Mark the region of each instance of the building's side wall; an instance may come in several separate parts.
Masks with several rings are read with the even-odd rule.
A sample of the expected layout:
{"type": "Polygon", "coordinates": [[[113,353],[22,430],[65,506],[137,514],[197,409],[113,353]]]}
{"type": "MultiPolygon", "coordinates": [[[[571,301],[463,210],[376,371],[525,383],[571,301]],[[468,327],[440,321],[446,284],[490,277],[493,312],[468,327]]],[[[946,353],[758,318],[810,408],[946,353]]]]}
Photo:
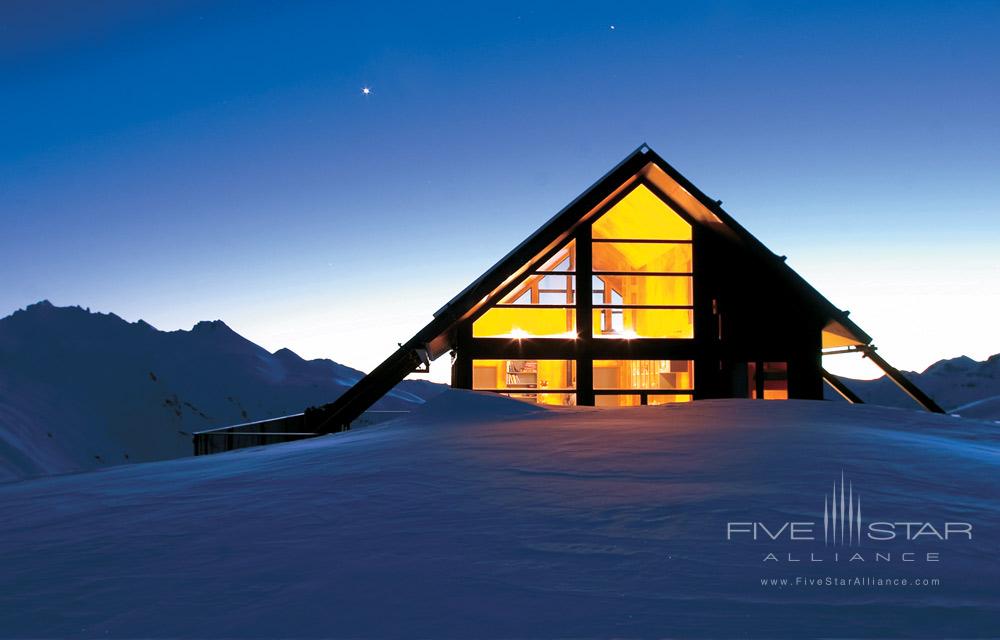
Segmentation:
{"type": "Polygon", "coordinates": [[[695,246],[695,289],[700,298],[696,318],[699,350],[700,374],[697,384],[699,397],[746,397],[747,391],[743,379],[747,362],[771,362],[788,363],[788,397],[804,399],[822,399],[823,389],[820,359],[823,318],[805,302],[801,293],[791,290],[778,275],[776,267],[762,262],[744,249],[719,236],[704,230],[695,246]]]}

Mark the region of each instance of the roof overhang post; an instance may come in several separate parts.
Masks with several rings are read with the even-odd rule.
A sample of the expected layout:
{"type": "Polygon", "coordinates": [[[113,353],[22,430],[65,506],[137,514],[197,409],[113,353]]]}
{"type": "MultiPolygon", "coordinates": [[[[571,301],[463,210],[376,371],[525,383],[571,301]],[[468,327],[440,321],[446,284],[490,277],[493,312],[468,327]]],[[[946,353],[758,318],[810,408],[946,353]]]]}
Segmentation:
{"type": "Polygon", "coordinates": [[[841,380],[833,374],[822,368],[821,370],[824,381],[842,397],[852,404],[864,404],[863,400],[856,394],[841,380]]]}
{"type": "Polygon", "coordinates": [[[945,414],[946,412],[931,398],[908,379],[898,370],[876,353],[876,348],[872,345],[861,345],[858,349],[887,375],[902,390],[925,409],[931,412],[945,414]]]}

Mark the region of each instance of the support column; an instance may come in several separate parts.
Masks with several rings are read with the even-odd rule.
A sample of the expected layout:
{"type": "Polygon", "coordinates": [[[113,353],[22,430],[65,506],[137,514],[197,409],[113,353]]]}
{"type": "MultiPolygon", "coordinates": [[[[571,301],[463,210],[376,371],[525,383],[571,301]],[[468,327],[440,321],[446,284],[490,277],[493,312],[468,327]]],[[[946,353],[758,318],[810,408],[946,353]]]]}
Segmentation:
{"type": "Polygon", "coordinates": [[[841,380],[836,376],[823,369],[822,372],[824,380],[842,397],[849,402],[853,404],[864,404],[863,400],[858,396],[841,380]]]}
{"type": "Polygon", "coordinates": [[[473,370],[472,353],[471,322],[466,322],[460,327],[454,341],[453,348],[456,355],[451,368],[451,387],[461,389],[472,389],[473,383],[473,370]]]}
{"type": "Polygon", "coordinates": [[[576,371],[577,381],[577,405],[593,406],[595,401],[593,390],[593,352],[592,347],[593,335],[592,246],[592,231],[590,223],[581,226],[576,236],[576,326],[579,337],[577,341],[576,371]]]}

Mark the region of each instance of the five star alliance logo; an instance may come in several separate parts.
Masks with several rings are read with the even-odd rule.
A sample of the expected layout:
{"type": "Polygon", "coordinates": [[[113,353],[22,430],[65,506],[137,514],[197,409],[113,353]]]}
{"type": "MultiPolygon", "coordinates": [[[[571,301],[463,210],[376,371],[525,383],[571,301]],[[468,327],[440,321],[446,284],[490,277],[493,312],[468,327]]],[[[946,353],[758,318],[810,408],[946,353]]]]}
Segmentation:
{"type": "MultiPolygon", "coordinates": [[[[841,470],[839,482],[834,480],[830,492],[823,495],[822,521],[804,519],[779,522],[754,520],[726,522],[726,541],[739,540],[766,545],[764,561],[780,561],[782,556],[788,562],[822,562],[826,560],[837,562],[890,562],[894,561],[913,562],[919,558],[928,562],[940,562],[940,551],[936,548],[911,548],[887,547],[883,544],[895,542],[906,544],[917,541],[946,544],[973,541],[973,525],[968,522],[943,521],[926,518],[914,519],[871,517],[870,501],[866,502],[864,519],[862,515],[862,498],[841,470]],[[782,548],[789,543],[801,550],[800,544],[819,544],[821,530],[824,547],[829,547],[828,551],[811,550],[805,555],[782,548]],[[844,553],[841,547],[852,547],[851,551],[844,553]],[[863,540],[867,548],[864,552],[860,549],[863,540]]],[[[875,513],[882,515],[883,507],[877,506],[875,513]]]]}
{"type": "Polygon", "coordinates": [[[839,489],[835,480],[833,485],[832,494],[824,494],[823,524],[824,544],[838,544],[842,546],[852,546],[861,544],[862,531],[861,500],[860,494],[855,496],[852,482],[848,484],[845,497],[845,478],[842,470],[839,489]]]}

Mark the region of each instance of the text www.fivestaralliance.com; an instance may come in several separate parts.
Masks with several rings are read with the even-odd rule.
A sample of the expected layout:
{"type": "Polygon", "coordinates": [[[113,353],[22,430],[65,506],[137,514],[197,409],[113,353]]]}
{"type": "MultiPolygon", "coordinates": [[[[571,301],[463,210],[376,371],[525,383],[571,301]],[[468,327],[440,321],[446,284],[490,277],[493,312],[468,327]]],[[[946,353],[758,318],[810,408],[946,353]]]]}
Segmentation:
{"type": "Polygon", "coordinates": [[[904,587],[937,587],[942,584],[939,578],[912,578],[900,577],[896,578],[861,576],[847,577],[800,577],[791,578],[760,578],[761,587],[772,588],[818,588],[822,587],[841,588],[881,588],[904,587]]]}

